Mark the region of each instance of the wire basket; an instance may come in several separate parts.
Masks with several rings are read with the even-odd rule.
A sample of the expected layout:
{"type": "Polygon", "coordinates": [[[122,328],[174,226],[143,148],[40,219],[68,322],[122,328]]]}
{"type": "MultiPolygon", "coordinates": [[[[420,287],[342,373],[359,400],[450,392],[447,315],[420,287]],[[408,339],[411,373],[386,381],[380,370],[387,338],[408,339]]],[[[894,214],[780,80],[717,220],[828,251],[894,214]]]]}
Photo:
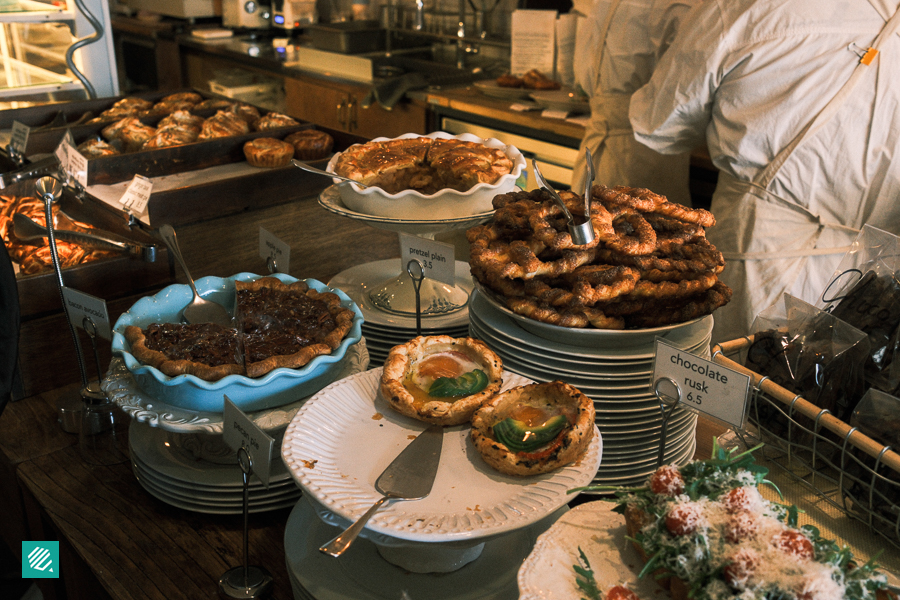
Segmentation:
{"type": "Polygon", "coordinates": [[[715,345],[712,353],[713,361],[751,377],[752,389],[749,410],[749,419],[761,441],[781,454],[783,460],[779,461],[792,476],[814,490],[820,497],[852,518],[864,523],[874,532],[888,540],[894,547],[900,547],[900,455],[831,414],[765,377],[746,368],[738,361],[753,342],[754,336],[715,345]]]}

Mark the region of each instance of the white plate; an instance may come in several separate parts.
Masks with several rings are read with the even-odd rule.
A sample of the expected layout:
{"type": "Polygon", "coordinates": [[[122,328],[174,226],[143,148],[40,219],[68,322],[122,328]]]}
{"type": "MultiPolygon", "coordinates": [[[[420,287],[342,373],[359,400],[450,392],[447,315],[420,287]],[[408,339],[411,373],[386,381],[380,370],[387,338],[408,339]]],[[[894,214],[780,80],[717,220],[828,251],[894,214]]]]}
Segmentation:
{"type": "MultiPolygon", "coordinates": [[[[514,477],[501,474],[485,464],[471,443],[467,425],[445,428],[441,461],[431,495],[419,501],[397,502],[378,511],[367,526],[374,531],[388,536],[415,541],[436,542],[481,538],[511,531],[531,524],[556,510],[575,496],[566,491],[582,485],[593,477],[600,463],[602,444],[598,430],[585,456],[578,462],[545,475],[529,477],[514,477]]],[[[382,496],[374,488],[375,478],[426,425],[394,412],[377,392],[381,369],[373,369],[332,384],[304,404],[286,430],[281,454],[287,467],[301,487],[329,510],[346,519],[355,520],[382,496]]],[[[505,372],[503,389],[530,383],[524,378],[505,372]]]]}
{"type": "Polygon", "coordinates": [[[588,99],[571,90],[565,89],[560,90],[532,91],[529,95],[536,103],[544,108],[581,114],[590,112],[590,105],[588,99]]]}
{"type": "Polygon", "coordinates": [[[510,100],[529,99],[532,90],[524,88],[504,87],[499,85],[496,80],[479,80],[473,84],[478,91],[487,96],[501,99],[510,100]]]}
{"type": "Polygon", "coordinates": [[[286,523],[284,539],[286,561],[295,597],[319,600],[434,600],[516,600],[518,593],[516,578],[520,566],[538,537],[567,510],[562,508],[533,525],[486,541],[481,556],[461,569],[448,573],[433,574],[408,572],[388,562],[381,557],[375,544],[366,539],[360,539],[338,560],[325,555],[317,549],[339,533],[340,529],[322,522],[308,501],[301,499],[290,514],[286,523]]]}
{"type": "MultiPolygon", "coordinates": [[[[108,397],[135,420],[176,433],[222,434],[223,428],[223,413],[196,411],[170,405],[146,394],[140,387],[120,357],[113,357],[101,387],[108,397]]],[[[299,399],[295,402],[271,409],[248,412],[247,416],[258,426],[266,431],[285,427],[308,396],[299,399]]],[[[341,367],[335,374],[335,380],[366,370],[371,360],[364,338],[350,347],[340,363],[341,367]]]]}
{"type": "MultiPolygon", "coordinates": [[[[236,455],[234,464],[221,464],[203,460],[197,460],[167,443],[166,431],[132,420],[129,427],[129,443],[131,452],[137,456],[156,473],[180,482],[197,484],[207,488],[220,487],[242,487],[242,472],[237,462],[236,455]]],[[[280,461],[272,460],[270,478],[277,481],[287,475],[286,470],[280,461]]],[[[251,479],[251,486],[262,485],[258,480],[251,479]]]]}
{"type": "Polygon", "coordinates": [[[491,219],[494,214],[493,210],[473,215],[453,218],[423,219],[408,219],[381,217],[366,214],[351,210],[343,203],[338,186],[332,185],[321,192],[318,198],[320,205],[329,212],[360,221],[376,228],[419,235],[445,232],[460,229],[467,229],[491,219]]]}
{"type": "Polygon", "coordinates": [[[637,576],[644,562],[626,537],[624,516],[612,511],[613,503],[599,500],[578,505],[565,514],[539,538],[533,549],[518,571],[519,600],[570,600],[584,595],[577,583],[572,565],[579,564],[579,548],[584,552],[595,575],[598,585],[603,592],[616,585],[625,585],[643,599],[648,599],[668,596],[649,575],[641,580],[637,576]]]}
{"type": "MultiPolygon", "coordinates": [[[[373,288],[402,273],[401,259],[397,258],[371,262],[349,268],[334,276],[329,282],[329,287],[341,290],[356,303],[362,312],[364,319],[363,328],[373,325],[389,328],[396,327],[415,332],[416,318],[388,313],[374,307],[368,299],[368,294],[373,288]]],[[[464,308],[453,313],[444,315],[426,316],[422,317],[422,328],[436,329],[468,326],[468,309],[464,308]]],[[[455,261],[455,285],[470,295],[474,287],[468,263],[461,261],[455,261]]]]}

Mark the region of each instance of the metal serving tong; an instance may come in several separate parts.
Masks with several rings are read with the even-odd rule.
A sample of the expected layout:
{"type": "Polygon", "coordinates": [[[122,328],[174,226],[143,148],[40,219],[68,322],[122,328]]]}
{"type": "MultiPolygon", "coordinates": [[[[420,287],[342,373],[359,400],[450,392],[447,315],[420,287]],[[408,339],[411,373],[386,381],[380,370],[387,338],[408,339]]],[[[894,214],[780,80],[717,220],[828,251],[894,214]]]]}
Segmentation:
{"type": "MultiPolygon", "coordinates": [[[[145,262],[155,262],[157,249],[155,246],[142,244],[112,233],[99,230],[94,230],[90,233],[65,229],[53,228],[56,239],[80,244],[87,247],[122,253],[142,258],[145,262]]],[[[18,240],[26,241],[48,236],[48,230],[23,214],[17,212],[13,217],[13,233],[18,240]]]]}
{"type": "Polygon", "coordinates": [[[566,217],[568,230],[575,245],[584,245],[592,242],[595,237],[590,216],[590,191],[593,181],[593,169],[590,160],[590,154],[587,150],[588,163],[585,200],[585,215],[574,216],[559,195],[556,190],[552,188],[540,172],[536,161],[532,158],[532,165],[537,180],[541,187],[550,193],[562,209],[566,217]]]}

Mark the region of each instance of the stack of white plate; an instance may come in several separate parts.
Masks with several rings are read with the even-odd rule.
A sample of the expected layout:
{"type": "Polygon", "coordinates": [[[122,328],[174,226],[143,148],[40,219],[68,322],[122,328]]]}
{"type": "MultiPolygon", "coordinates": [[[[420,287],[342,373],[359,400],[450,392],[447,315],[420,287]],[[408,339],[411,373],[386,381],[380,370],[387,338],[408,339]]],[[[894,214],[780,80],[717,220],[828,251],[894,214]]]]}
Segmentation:
{"type": "MultiPolygon", "coordinates": [[[[369,298],[369,292],[402,272],[400,258],[372,262],[350,268],[340,273],[329,281],[328,286],[344,291],[360,308],[364,317],[362,331],[370,356],[371,366],[381,366],[392,347],[404,343],[417,336],[416,317],[391,313],[376,307],[369,298]]],[[[468,306],[447,314],[423,316],[421,320],[421,336],[447,335],[453,337],[464,337],[468,335],[468,306]]],[[[471,295],[474,287],[467,262],[456,261],[456,286],[471,295]]]]}
{"type": "MultiPolygon", "coordinates": [[[[198,457],[189,444],[172,443],[171,433],[132,419],[129,429],[129,441],[132,466],[138,481],[147,492],[167,504],[190,511],[212,514],[240,514],[243,510],[243,474],[234,455],[233,461],[224,456],[213,458],[198,457]]],[[[257,477],[251,476],[248,493],[250,512],[256,513],[293,507],[302,493],[281,460],[276,458],[271,461],[270,485],[267,490],[257,477]]]]}
{"type": "MultiPolygon", "coordinates": [[[[651,389],[656,337],[661,337],[666,343],[699,356],[708,357],[713,322],[712,315],[674,326],[632,331],[563,328],[545,324],[516,315],[487,294],[477,289],[469,303],[470,335],[483,341],[501,357],[505,369],[540,382],[561,380],[576,386],[595,402],[596,422],[604,440],[603,459],[594,481],[596,485],[639,485],[656,468],[662,434],[663,419],[659,401],[651,389]]],[[[696,414],[680,407],[673,411],[667,423],[664,462],[683,464],[692,458],[695,447],[696,414]]]]}

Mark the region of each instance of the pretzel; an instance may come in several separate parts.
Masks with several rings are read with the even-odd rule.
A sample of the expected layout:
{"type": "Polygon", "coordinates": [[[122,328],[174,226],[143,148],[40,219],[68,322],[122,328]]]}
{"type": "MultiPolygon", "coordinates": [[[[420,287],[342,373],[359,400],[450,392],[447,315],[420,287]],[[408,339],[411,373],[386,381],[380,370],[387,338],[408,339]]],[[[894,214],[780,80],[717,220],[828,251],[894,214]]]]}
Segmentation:
{"type": "Polygon", "coordinates": [[[593,199],[601,201],[612,210],[631,210],[644,213],[656,213],[699,225],[703,227],[710,227],[715,225],[715,219],[711,212],[701,209],[691,209],[677,203],[669,202],[666,198],[647,189],[622,186],[618,186],[611,188],[601,185],[594,185],[591,191],[593,199]]]}

